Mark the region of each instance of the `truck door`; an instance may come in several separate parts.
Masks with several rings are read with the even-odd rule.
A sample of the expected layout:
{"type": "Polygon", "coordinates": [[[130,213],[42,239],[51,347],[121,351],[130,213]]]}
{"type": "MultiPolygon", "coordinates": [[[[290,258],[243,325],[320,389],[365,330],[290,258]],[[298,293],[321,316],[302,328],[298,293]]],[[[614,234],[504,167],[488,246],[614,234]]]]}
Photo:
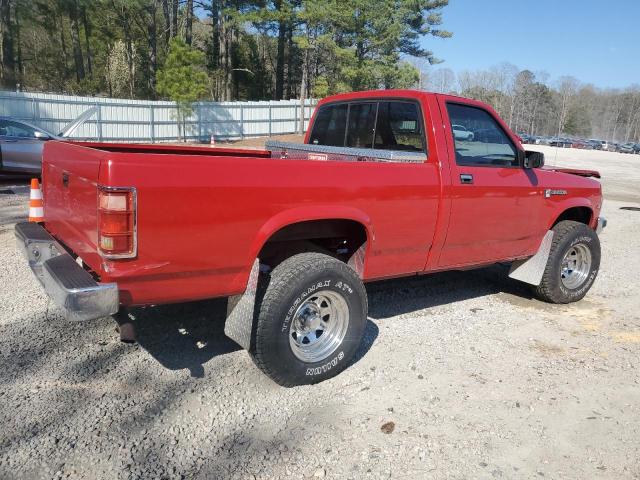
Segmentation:
{"type": "Polygon", "coordinates": [[[448,154],[451,176],[449,195],[451,206],[447,235],[438,263],[439,267],[451,267],[486,263],[514,258],[528,254],[542,236],[540,221],[543,196],[538,184],[535,170],[523,168],[520,163],[519,146],[507,132],[506,127],[491,113],[480,104],[439,97],[439,103],[448,145],[448,154]],[[466,139],[452,134],[452,125],[461,125],[474,134],[466,139]]]}

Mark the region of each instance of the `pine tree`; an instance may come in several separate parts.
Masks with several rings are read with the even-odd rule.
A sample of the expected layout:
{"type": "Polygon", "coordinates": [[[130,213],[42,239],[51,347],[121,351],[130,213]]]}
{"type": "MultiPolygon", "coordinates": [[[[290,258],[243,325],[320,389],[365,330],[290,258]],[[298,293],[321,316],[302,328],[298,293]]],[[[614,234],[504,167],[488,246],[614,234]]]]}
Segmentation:
{"type": "Polygon", "coordinates": [[[203,53],[189,46],[181,39],[176,38],[170,41],[169,52],[163,68],[158,72],[158,80],[157,87],[158,93],[177,103],[178,122],[182,130],[180,134],[184,137],[184,129],[185,119],[193,112],[193,103],[206,96],[208,80],[205,71],[205,59],[203,53]]]}

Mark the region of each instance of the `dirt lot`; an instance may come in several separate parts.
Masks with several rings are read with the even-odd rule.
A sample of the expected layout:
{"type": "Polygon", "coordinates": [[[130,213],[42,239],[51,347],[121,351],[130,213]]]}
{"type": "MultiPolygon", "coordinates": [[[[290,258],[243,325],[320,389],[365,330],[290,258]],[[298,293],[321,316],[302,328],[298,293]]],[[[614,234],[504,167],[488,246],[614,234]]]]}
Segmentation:
{"type": "Polygon", "coordinates": [[[536,147],[545,151],[548,163],[602,170],[606,199],[603,212],[610,222],[602,237],[603,252],[600,276],[584,301],[568,306],[550,306],[532,299],[527,288],[507,278],[502,267],[369,284],[370,314],[365,340],[355,363],[336,379],[311,387],[282,389],[260,374],[245,353],[223,334],[225,303],[219,300],[138,310],[139,345],[129,346],[118,341],[112,320],[107,318],[87,323],[68,323],[48,300],[14,246],[12,224],[26,214],[27,183],[4,180],[0,190],[0,478],[146,479],[151,478],[388,478],[623,479],[640,478],[640,253],[640,212],[620,209],[640,206],[640,156],[536,147]]]}

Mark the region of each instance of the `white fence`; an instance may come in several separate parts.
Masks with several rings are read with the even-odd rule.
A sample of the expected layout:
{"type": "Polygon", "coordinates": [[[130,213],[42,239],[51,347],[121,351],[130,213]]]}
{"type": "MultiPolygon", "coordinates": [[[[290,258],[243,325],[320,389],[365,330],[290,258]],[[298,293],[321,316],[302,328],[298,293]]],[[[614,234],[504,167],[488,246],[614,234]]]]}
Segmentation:
{"type": "MultiPolygon", "coordinates": [[[[55,134],[89,108],[97,106],[96,113],[74,132],[71,138],[107,141],[155,142],[175,141],[180,138],[177,120],[177,108],[174,102],[134,100],[1,91],[0,96],[0,115],[27,121],[55,134]]],[[[185,137],[190,140],[209,141],[212,135],[218,140],[237,139],[246,137],[296,133],[299,127],[301,105],[299,99],[278,101],[234,102],[201,102],[194,104],[193,114],[185,121],[185,137]]],[[[305,130],[316,103],[316,100],[307,100],[305,107],[305,130]]]]}

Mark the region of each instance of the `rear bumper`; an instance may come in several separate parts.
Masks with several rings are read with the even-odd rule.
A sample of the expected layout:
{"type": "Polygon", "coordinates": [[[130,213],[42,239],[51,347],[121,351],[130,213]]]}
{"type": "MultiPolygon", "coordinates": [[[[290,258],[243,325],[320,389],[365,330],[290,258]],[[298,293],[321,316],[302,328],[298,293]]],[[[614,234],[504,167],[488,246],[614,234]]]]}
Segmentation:
{"type": "Polygon", "coordinates": [[[600,234],[606,226],[607,225],[607,221],[606,218],[602,217],[598,217],[598,220],[596,228],[596,233],[600,234]]]}
{"type": "Polygon", "coordinates": [[[25,255],[32,270],[49,296],[57,304],[65,310],[68,319],[77,321],[94,319],[117,313],[119,306],[119,295],[116,283],[99,283],[75,261],[73,257],[38,223],[25,223],[15,225],[15,231],[18,247],[25,255]]]}

